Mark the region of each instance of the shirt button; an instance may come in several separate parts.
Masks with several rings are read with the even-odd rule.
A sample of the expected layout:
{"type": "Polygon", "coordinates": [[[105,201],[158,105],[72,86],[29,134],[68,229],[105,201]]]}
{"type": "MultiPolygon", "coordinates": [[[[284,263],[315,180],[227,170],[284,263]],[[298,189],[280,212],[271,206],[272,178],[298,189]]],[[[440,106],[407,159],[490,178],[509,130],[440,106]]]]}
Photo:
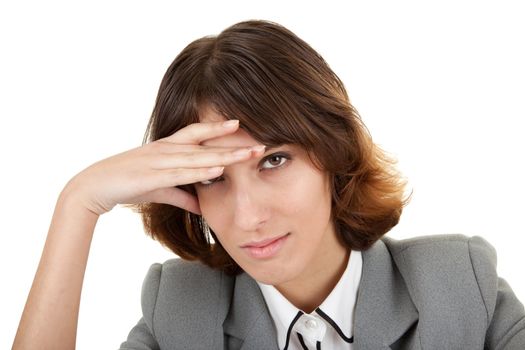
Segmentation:
{"type": "Polygon", "coordinates": [[[318,327],[318,322],[314,319],[307,319],[305,323],[305,327],[309,329],[314,329],[318,327]]]}

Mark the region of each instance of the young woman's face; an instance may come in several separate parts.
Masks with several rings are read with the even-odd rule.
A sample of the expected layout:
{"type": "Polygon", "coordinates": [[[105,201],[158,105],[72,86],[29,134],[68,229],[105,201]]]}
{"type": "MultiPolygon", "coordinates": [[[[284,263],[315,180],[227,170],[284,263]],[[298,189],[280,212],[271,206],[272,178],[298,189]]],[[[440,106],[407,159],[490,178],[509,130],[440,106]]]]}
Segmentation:
{"type": "MultiPolygon", "coordinates": [[[[202,214],[224,248],[240,267],[256,280],[266,284],[277,285],[317,273],[321,273],[331,262],[331,256],[342,250],[342,246],[338,242],[330,219],[331,205],[331,196],[327,174],[314,167],[305,151],[295,145],[285,145],[275,149],[266,149],[264,154],[226,167],[222,175],[212,180],[196,183],[195,187],[202,214]],[[269,244],[265,243],[275,239],[279,239],[269,244]]],[[[238,146],[252,146],[260,144],[243,130],[239,128],[235,133],[205,141],[202,145],[225,147],[238,146]]],[[[209,109],[201,117],[201,123],[224,120],[222,116],[209,109]]]]}

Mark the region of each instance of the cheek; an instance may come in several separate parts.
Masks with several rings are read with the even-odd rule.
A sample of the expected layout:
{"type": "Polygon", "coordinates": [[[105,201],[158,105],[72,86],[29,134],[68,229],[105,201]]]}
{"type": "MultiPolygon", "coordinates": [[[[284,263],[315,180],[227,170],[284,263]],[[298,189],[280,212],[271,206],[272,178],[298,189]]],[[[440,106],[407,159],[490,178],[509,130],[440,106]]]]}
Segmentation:
{"type": "Polygon", "coordinates": [[[289,181],[287,185],[282,187],[283,189],[276,200],[277,203],[282,203],[282,207],[285,212],[294,215],[306,216],[308,218],[313,219],[312,215],[316,216],[326,205],[330,203],[330,196],[329,189],[320,174],[310,171],[308,172],[303,172],[301,176],[294,177],[293,181],[289,181]]]}
{"type": "MultiPolygon", "coordinates": [[[[275,219],[275,223],[287,223],[293,225],[290,229],[294,226],[300,226],[301,230],[310,228],[316,231],[318,226],[324,223],[328,208],[326,204],[330,205],[330,195],[322,174],[309,167],[297,167],[290,171],[277,175],[258,185],[265,188],[254,189],[260,196],[258,203],[271,213],[270,221],[275,219]]],[[[224,199],[228,195],[224,190],[200,188],[196,191],[203,217],[218,236],[224,236],[232,226],[231,220],[234,220],[235,213],[226,212],[236,210],[229,205],[229,200],[224,199]]]]}

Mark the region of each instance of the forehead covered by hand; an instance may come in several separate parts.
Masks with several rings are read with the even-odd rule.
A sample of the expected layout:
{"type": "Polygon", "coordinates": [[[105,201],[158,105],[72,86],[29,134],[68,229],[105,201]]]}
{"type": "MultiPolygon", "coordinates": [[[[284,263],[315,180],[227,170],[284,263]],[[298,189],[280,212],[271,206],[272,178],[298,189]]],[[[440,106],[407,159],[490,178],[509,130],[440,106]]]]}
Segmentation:
{"type": "MultiPolygon", "coordinates": [[[[257,141],[247,132],[240,127],[236,131],[236,132],[214,138],[206,140],[199,144],[206,146],[223,147],[248,147],[262,144],[257,141]]],[[[219,113],[214,109],[211,106],[207,105],[200,110],[199,114],[200,118],[200,122],[205,123],[218,122],[227,120],[224,116],[219,113]]]]}

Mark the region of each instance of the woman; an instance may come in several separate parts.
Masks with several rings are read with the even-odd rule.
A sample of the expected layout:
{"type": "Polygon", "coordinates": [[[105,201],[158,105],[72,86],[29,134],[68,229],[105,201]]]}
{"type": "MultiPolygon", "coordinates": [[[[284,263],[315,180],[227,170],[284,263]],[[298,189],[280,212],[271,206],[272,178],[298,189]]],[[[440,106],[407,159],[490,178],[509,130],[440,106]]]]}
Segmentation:
{"type": "Polygon", "coordinates": [[[75,342],[81,287],[93,231],[98,218],[121,202],[140,212],[147,232],[182,258],[151,265],[142,289],[142,316],[120,349],[522,349],[525,345],[525,310],[506,282],[496,275],[494,248],[482,238],[457,235],[431,236],[398,241],[383,236],[396,225],[409,198],[404,196],[405,182],[395,170],[393,161],[373,143],[356,110],[351,105],[342,82],[312,48],[284,27],[265,21],[245,21],[229,27],[216,37],[204,37],[188,45],[169,67],[163,79],[142,146],[95,163],[72,178],[59,196],[43,253],[14,342],[14,349],[39,348],[72,349],[75,342]]]}

